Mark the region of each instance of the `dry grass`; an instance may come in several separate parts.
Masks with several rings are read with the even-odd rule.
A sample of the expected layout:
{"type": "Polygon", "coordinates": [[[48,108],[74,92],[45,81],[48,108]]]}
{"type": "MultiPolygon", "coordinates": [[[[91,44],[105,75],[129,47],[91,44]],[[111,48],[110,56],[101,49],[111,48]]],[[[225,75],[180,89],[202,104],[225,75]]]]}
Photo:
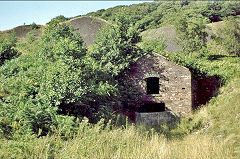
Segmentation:
{"type": "Polygon", "coordinates": [[[7,158],[11,157],[16,158],[60,158],[64,159],[73,158],[125,158],[168,159],[209,159],[233,158],[232,154],[232,150],[225,142],[218,139],[214,139],[208,136],[198,134],[194,135],[190,135],[181,140],[168,140],[162,136],[157,134],[153,134],[149,136],[149,134],[142,135],[134,128],[129,128],[124,130],[118,129],[107,132],[101,132],[98,134],[87,136],[80,135],[72,139],[65,141],[58,137],[57,136],[45,137],[37,139],[36,138],[28,142],[18,142],[18,146],[14,147],[9,143],[4,143],[5,147],[1,147],[0,158],[7,158]]]}

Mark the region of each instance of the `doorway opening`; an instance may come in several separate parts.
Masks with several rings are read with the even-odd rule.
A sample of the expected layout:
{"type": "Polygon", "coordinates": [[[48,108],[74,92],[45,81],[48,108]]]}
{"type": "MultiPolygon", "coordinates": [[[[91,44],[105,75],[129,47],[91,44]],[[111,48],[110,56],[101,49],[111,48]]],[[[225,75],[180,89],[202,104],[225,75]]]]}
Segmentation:
{"type": "Polygon", "coordinates": [[[139,107],[138,112],[164,112],[166,110],[165,103],[161,102],[163,103],[146,103],[143,105],[139,107]]]}

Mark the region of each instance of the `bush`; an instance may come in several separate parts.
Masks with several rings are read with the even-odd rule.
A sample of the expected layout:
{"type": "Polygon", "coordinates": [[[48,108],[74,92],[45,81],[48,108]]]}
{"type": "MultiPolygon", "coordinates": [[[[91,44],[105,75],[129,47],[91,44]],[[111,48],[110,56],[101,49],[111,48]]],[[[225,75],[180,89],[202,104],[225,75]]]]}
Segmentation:
{"type": "Polygon", "coordinates": [[[201,17],[197,17],[193,18],[189,15],[181,17],[177,20],[175,25],[178,33],[177,38],[177,42],[181,45],[183,50],[189,53],[196,51],[198,51],[205,47],[206,47],[207,35],[208,35],[205,30],[205,23],[203,18],[201,17]]]}
{"type": "Polygon", "coordinates": [[[158,53],[163,52],[166,47],[166,43],[165,45],[166,40],[164,38],[160,37],[160,38],[155,39],[157,40],[144,40],[143,42],[139,44],[142,49],[146,52],[154,52],[158,53]]]}
{"type": "Polygon", "coordinates": [[[18,53],[15,48],[16,43],[17,41],[16,36],[14,32],[11,33],[7,35],[2,35],[0,38],[0,66],[3,65],[6,60],[10,60],[17,56],[18,54],[18,53]]]}
{"type": "Polygon", "coordinates": [[[67,21],[68,20],[70,19],[65,17],[66,16],[60,15],[52,19],[51,20],[51,21],[47,23],[49,25],[56,24],[67,21]]]}
{"type": "Polygon", "coordinates": [[[31,30],[35,30],[40,28],[37,24],[33,22],[30,26],[31,30]]]}
{"type": "Polygon", "coordinates": [[[5,136],[14,137],[18,134],[38,133],[40,130],[42,135],[52,132],[58,127],[61,127],[60,123],[68,123],[73,126],[75,123],[73,122],[74,118],[67,116],[63,116],[58,113],[60,105],[64,105],[69,106],[71,102],[75,102],[75,100],[79,99],[85,90],[81,83],[82,79],[81,72],[82,61],[81,58],[85,55],[86,49],[84,48],[82,39],[76,34],[72,33],[72,29],[66,26],[58,26],[53,29],[47,28],[39,44],[41,49],[22,56],[6,63],[0,68],[1,76],[0,92],[3,94],[0,100],[0,116],[1,120],[0,124],[0,128],[3,132],[5,136]]]}
{"type": "Polygon", "coordinates": [[[240,26],[238,21],[237,23],[237,20],[233,18],[229,18],[226,22],[226,23],[223,28],[219,29],[217,32],[217,37],[216,39],[219,44],[223,46],[226,51],[231,54],[233,54],[239,56],[240,56],[240,44],[239,46],[240,40],[240,26]]]}
{"type": "Polygon", "coordinates": [[[115,103],[114,110],[117,111],[122,111],[122,107],[126,106],[131,103],[132,99],[138,99],[139,93],[134,89],[129,76],[129,69],[131,64],[144,54],[143,50],[140,49],[136,44],[141,39],[138,33],[134,28],[130,21],[123,16],[124,15],[120,15],[116,20],[117,25],[109,25],[102,29],[96,39],[95,44],[92,50],[94,50],[90,54],[91,58],[95,60],[99,66],[101,71],[102,69],[105,74],[101,78],[109,81],[109,83],[116,86],[116,91],[117,96],[113,97],[111,102],[115,103]],[[131,96],[128,95],[131,94],[131,96]]]}

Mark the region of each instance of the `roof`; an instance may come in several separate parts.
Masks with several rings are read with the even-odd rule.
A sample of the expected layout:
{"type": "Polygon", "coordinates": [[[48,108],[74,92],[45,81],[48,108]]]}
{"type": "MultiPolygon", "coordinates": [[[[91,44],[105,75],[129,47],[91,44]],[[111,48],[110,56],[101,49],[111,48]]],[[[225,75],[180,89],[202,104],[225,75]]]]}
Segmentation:
{"type": "Polygon", "coordinates": [[[137,61],[132,64],[136,63],[147,56],[150,56],[148,55],[153,56],[157,56],[164,60],[165,61],[171,64],[171,65],[175,65],[189,71],[189,69],[188,68],[177,64],[173,62],[168,60],[167,58],[162,55],[161,55],[158,53],[152,52],[150,52],[144,55],[138,59],[136,60],[137,61]]]}

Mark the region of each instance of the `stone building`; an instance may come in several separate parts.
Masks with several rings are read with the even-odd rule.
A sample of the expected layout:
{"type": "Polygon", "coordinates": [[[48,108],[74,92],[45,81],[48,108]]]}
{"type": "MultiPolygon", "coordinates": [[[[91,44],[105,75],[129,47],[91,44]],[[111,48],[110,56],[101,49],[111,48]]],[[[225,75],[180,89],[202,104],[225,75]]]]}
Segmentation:
{"type": "Polygon", "coordinates": [[[142,122],[154,124],[159,124],[169,122],[173,120],[177,120],[181,116],[186,116],[191,113],[192,109],[192,89],[191,85],[192,81],[191,72],[186,68],[175,64],[169,61],[164,57],[158,54],[154,53],[149,53],[139,59],[131,66],[131,70],[130,77],[133,83],[134,87],[141,95],[140,101],[136,100],[134,104],[138,106],[138,109],[136,113],[136,122],[142,122]]]}

